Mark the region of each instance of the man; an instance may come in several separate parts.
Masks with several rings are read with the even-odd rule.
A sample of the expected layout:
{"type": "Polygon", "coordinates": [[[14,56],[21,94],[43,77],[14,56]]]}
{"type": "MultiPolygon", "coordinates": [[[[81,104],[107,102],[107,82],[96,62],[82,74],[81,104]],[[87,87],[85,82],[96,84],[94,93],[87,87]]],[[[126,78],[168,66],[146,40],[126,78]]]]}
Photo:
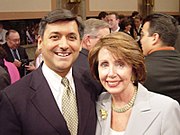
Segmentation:
{"type": "Polygon", "coordinates": [[[99,12],[98,17],[98,19],[102,20],[107,21],[107,19],[108,13],[104,11],[100,11],[102,12],[99,12]]]}
{"type": "Polygon", "coordinates": [[[28,56],[24,48],[22,47],[20,47],[20,37],[19,33],[15,30],[9,30],[6,34],[6,40],[7,42],[2,46],[6,52],[7,54],[6,60],[10,62],[14,63],[14,64],[18,69],[21,77],[23,77],[27,72],[27,68],[24,66],[29,64],[28,56]]]}
{"type": "Polygon", "coordinates": [[[69,10],[62,9],[58,9],[51,12],[40,21],[39,28],[38,47],[41,51],[44,61],[39,68],[26,76],[19,81],[3,91],[0,95],[0,134],[7,135],[91,135],[95,134],[96,124],[95,98],[96,94],[91,87],[83,82],[84,78],[77,71],[72,69],[72,65],[78,56],[81,49],[80,43],[84,32],[84,26],[79,18],[72,14],[69,10]],[[66,99],[70,95],[76,96],[69,100],[66,104],[70,104],[65,106],[66,99]],[[70,107],[68,111],[64,111],[66,107],[70,107]],[[73,107],[69,105],[75,103],[73,107]],[[77,110],[73,112],[72,108],[77,110]],[[66,117],[68,113],[69,117],[66,117]]]}
{"type": "Polygon", "coordinates": [[[102,20],[91,18],[87,20],[85,20],[84,25],[85,23],[84,35],[81,42],[82,47],[82,51],[81,49],[79,56],[76,61],[73,67],[74,67],[75,70],[79,71],[85,78],[84,82],[87,82],[87,84],[92,83],[96,84],[91,86],[89,87],[96,86],[94,89],[102,90],[102,86],[98,83],[97,82],[94,78],[92,78],[89,67],[88,58],[88,54],[91,48],[95,46],[99,39],[109,34],[110,32],[108,23],[102,20]]]}
{"type": "Polygon", "coordinates": [[[175,19],[171,16],[164,14],[157,13],[149,15],[145,18],[144,23],[141,34],[141,41],[143,53],[145,55],[145,59],[147,70],[147,79],[143,86],[147,87],[149,90],[169,96],[175,99],[180,103],[180,53],[179,53],[175,50],[173,46],[174,46],[177,36],[178,33],[177,28],[177,23],[175,19]]]}
{"type": "Polygon", "coordinates": [[[82,51],[81,49],[80,54],[78,58],[75,63],[75,64],[78,68],[82,68],[89,69],[89,65],[87,57],[88,57],[88,53],[92,47],[94,47],[98,40],[103,37],[109,34],[110,32],[108,23],[105,22],[105,21],[97,19],[91,18],[87,20],[83,23],[85,24],[84,35],[81,42],[82,47],[82,51]]]}
{"type": "Polygon", "coordinates": [[[119,17],[118,13],[114,12],[110,12],[107,17],[107,21],[108,21],[111,32],[111,33],[120,31],[119,22],[119,17]]]}

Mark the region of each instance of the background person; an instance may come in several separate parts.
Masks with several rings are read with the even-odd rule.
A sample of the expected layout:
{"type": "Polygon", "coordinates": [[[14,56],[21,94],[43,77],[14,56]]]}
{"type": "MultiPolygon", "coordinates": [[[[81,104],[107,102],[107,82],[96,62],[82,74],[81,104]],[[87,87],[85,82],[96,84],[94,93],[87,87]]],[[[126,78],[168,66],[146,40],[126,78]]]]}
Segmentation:
{"type": "Polygon", "coordinates": [[[101,11],[98,15],[98,19],[105,21],[107,21],[107,19],[108,13],[104,11],[101,11]]]}
{"type": "Polygon", "coordinates": [[[107,21],[109,24],[110,29],[111,33],[115,32],[119,32],[120,31],[119,22],[119,16],[117,12],[110,12],[107,17],[107,21]]]}
{"type": "MultiPolygon", "coordinates": [[[[102,20],[91,18],[85,21],[84,20],[85,27],[84,31],[84,35],[81,42],[82,50],[81,50],[77,59],[73,65],[73,68],[84,76],[84,82],[88,84],[89,86],[90,87],[98,92],[98,91],[99,89],[101,93],[101,90],[103,90],[102,85],[95,80],[92,76],[90,72],[88,60],[88,55],[89,51],[93,48],[99,39],[109,34],[110,32],[109,28],[109,24],[106,22],[102,20]],[[92,87],[95,86],[95,88],[92,87]],[[93,83],[92,85],[90,84],[93,83]]],[[[97,94],[98,95],[99,93],[97,93],[97,94]]]]}
{"type": "MultiPolygon", "coordinates": [[[[19,33],[15,30],[11,30],[13,29],[9,30],[6,34],[6,38],[7,42],[2,46],[6,52],[7,54],[6,58],[5,58],[8,62],[12,62],[17,67],[21,77],[22,77],[27,74],[27,72],[32,70],[34,69],[32,69],[28,66],[28,68],[24,67],[26,66],[24,65],[29,65],[29,61],[28,56],[24,48],[20,46],[20,37],[19,33]],[[30,70],[28,69],[29,67],[30,69],[30,70]]],[[[33,65],[32,66],[33,68],[33,65]]]]}
{"type": "Polygon", "coordinates": [[[93,48],[99,39],[109,34],[110,32],[109,28],[109,24],[106,22],[102,20],[91,18],[89,19],[84,21],[85,28],[84,30],[84,34],[81,42],[82,48],[82,50],[81,50],[77,60],[76,61],[74,65],[78,68],[83,68],[89,70],[88,55],[89,51],[93,48]]]}
{"type": "Polygon", "coordinates": [[[143,27],[141,33],[141,42],[143,53],[145,57],[145,62],[147,69],[147,78],[144,84],[145,87],[152,91],[169,96],[175,99],[180,103],[180,53],[175,50],[174,46],[178,35],[177,22],[175,18],[169,15],[159,13],[155,13],[150,15],[145,18],[143,27]]]}
{"type": "Polygon", "coordinates": [[[146,134],[153,135],[180,135],[180,129],[179,127],[180,123],[180,108],[178,102],[166,96],[157,94],[150,92],[142,85],[140,83],[144,82],[146,74],[144,59],[142,52],[134,39],[128,35],[122,32],[114,33],[100,39],[96,45],[89,53],[89,58],[90,68],[93,74],[96,78],[104,87],[108,91],[101,94],[97,103],[96,110],[98,118],[97,124],[96,135],[111,135],[115,134],[138,135],[142,135],[146,134]]]}

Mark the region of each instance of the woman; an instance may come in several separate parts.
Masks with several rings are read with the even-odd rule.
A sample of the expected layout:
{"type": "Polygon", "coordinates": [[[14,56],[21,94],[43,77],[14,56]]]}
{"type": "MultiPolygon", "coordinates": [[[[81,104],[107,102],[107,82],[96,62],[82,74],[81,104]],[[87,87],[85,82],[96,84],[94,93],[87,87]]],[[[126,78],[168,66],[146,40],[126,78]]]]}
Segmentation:
{"type": "Polygon", "coordinates": [[[146,71],[145,68],[143,55],[135,40],[131,37],[123,32],[113,33],[99,40],[95,47],[90,51],[89,56],[90,69],[95,78],[101,82],[104,87],[107,91],[101,94],[97,103],[97,113],[98,119],[97,124],[96,135],[159,135],[180,135],[180,129],[179,127],[180,123],[180,108],[178,102],[168,97],[150,92],[144,87],[140,83],[144,83],[146,71]]]}

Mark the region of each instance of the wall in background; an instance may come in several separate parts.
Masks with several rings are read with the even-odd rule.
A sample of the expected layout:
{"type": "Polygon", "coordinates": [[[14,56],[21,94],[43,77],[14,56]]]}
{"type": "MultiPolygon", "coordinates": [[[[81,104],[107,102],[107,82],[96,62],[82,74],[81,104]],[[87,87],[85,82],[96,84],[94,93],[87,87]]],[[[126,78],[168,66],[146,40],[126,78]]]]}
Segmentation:
{"type": "Polygon", "coordinates": [[[158,12],[162,12],[167,13],[173,15],[180,15],[180,0],[125,0],[127,1],[123,0],[86,0],[86,15],[89,16],[97,16],[100,11],[105,11],[109,12],[111,11],[115,11],[122,14],[127,15],[132,15],[130,14],[134,11],[139,11],[140,13],[144,13],[144,9],[145,11],[147,7],[148,9],[148,5],[145,5],[150,3],[152,7],[151,11],[158,12]]]}
{"type": "Polygon", "coordinates": [[[51,10],[56,8],[56,0],[1,0],[0,9],[0,20],[5,20],[22,19],[29,19],[40,18],[45,15],[48,11],[52,11],[51,10]]]}
{"type": "Polygon", "coordinates": [[[120,12],[122,14],[129,15],[134,11],[138,11],[138,2],[139,0],[111,0],[112,1],[108,0],[86,0],[86,15],[89,16],[97,16],[100,11],[105,11],[109,12],[113,11],[120,12]]]}
{"type": "Polygon", "coordinates": [[[180,15],[180,0],[154,0],[154,9],[152,9],[156,12],[163,12],[168,13],[174,15],[180,15]]]}

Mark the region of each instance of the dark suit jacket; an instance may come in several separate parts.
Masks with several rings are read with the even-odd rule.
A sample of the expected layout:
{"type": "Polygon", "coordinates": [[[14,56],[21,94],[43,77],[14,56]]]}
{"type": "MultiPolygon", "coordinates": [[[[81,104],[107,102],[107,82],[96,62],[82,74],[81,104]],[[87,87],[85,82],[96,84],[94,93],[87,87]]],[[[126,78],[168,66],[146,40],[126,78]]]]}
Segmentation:
{"type": "Polygon", "coordinates": [[[84,69],[89,70],[88,55],[89,51],[86,49],[82,48],[82,50],[81,50],[77,59],[73,65],[75,66],[73,67],[77,69],[80,68],[84,69]]]}
{"type": "MultiPolygon", "coordinates": [[[[53,96],[49,86],[45,78],[42,73],[41,66],[38,69],[27,75],[19,81],[18,81],[0,93],[0,135],[71,135],[67,128],[66,123],[59,109],[53,96]]],[[[92,89],[90,85],[83,83],[84,78],[77,72],[73,71],[73,75],[75,83],[76,93],[77,97],[78,111],[79,122],[78,129],[78,135],[93,135],[95,134],[97,115],[96,117],[95,104],[95,94],[92,89]]]]}
{"type": "Polygon", "coordinates": [[[148,90],[163,94],[171,97],[175,99],[180,103],[180,53],[176,52],[178,51],[170,50],[164,50],[160,51],[156,51],[150,54],[146,57],[145,58],[145,62],[147,69],[147,79],[144,84],[145,87],[149,89],[148,90]]]}
{"type": "Polygon", "coordinates": [[[0,90],[4,89],[6,87],[11,84],[10,76],[9,75],[4,68],[0,66],[0,90]]]}
{"type": "MultiPolygon", "coordinates": [[[[7,57],[5,59],[10,62],[14,62],[14,59],[9,47],[8,46],[6,42],[3,46],[2,46],[7,53],[7,57]]],[[[17,49],[20,56],[21,61],[22,60],[24,59],[28,60],[28,56],[24,48],[22,47],[18,47],[17,49]]],[[[22,67],[18,68],[18,69],[20,73],[21,78],[22,77],[26,74],[24,74],[25,68],[23,67],[22,67]]]]}
{"type": "Polygon", "coordinates": [[[91,87],[95,87],[93,88],[97,93],[98,96],[102,91],[104,91],[103,87],[97,80],[96,81],[94,77],[92,77],[92,73],[91,75],[88,59],[88,55],[89,51],[83,48],[81,49],[83,50],[81,50],[77,59],[73,65],[73,69],[77,71],[78,72],[83,76],[84,80],[83,79],[84,83],[91,84],[91,87]]]}
{"type": "Polygon", "coordinates": [[[180,52],[180,24],[178,27],[178,35],[175,46],[174,46],[176,49],[177,50],[180,52]]]}

